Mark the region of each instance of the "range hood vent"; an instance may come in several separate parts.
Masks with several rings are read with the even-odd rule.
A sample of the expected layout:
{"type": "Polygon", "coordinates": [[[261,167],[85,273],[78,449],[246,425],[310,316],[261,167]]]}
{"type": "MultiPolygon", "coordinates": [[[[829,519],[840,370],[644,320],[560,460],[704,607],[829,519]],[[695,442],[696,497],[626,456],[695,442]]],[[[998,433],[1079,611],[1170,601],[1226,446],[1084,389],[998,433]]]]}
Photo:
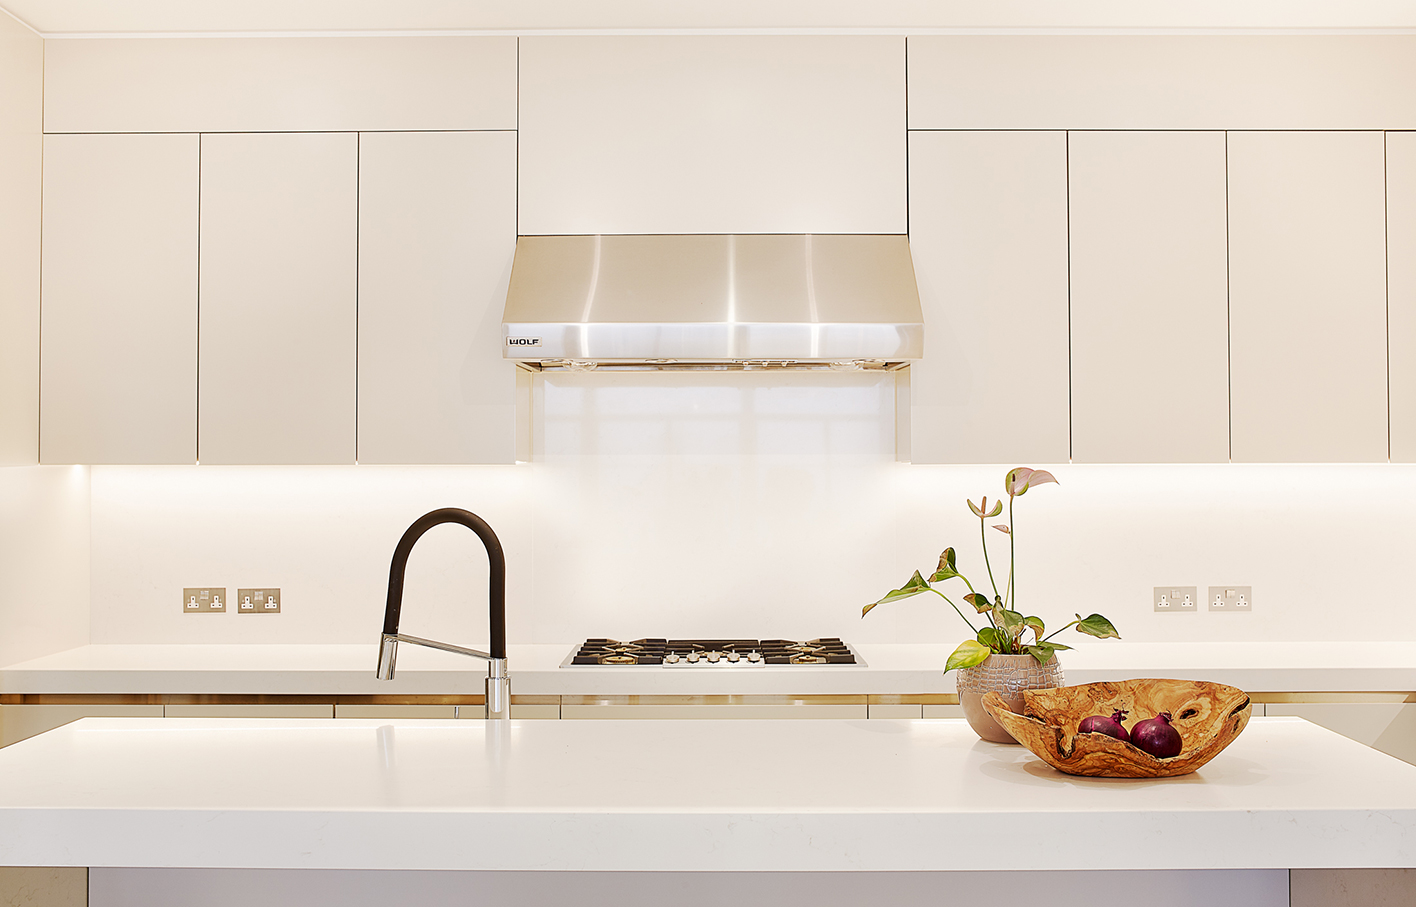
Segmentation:
{"type": "Polygon", "coordinates": [[[923,319],[906,235],[747,234],[743,235],[615,235],[523,236],[518,239],[503,320],[503,356],[531,369],[636,369],[740,370],[766,368],[841,370],[898,368],[923,355],[923,319]]]}

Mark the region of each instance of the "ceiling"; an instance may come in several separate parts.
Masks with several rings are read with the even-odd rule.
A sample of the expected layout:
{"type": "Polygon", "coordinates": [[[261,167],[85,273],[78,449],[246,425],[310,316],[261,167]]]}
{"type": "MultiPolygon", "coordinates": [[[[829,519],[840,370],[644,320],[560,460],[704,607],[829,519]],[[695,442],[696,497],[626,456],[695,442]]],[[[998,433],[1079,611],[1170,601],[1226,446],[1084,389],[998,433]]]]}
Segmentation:
{"type": "Polygon", "coordinates": [[[1416,4],[1409,0],[1051,0],[0,0],[2,8],[46,37],[99,34],[286,33],[382,33],[463,32],[777,30],[795,31],[879,29],[894,32],[1137,31],[1416,30],[1416,4]]]}

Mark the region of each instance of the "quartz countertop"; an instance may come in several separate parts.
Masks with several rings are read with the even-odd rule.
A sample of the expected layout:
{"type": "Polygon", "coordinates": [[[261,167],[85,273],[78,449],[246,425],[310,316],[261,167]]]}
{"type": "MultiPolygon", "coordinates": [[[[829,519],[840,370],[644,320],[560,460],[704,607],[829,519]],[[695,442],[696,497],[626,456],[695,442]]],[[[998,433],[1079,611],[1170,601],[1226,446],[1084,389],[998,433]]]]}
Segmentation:
{"type": "MultiPolygon", "coordinates": [[[[480,695],[485,669],[481,661],[406,645],[400,649],[397,679],[384,683],[373,678],[378,647],[368,645],[87,645],[0,669],[0,694],[480,695]]],[[[770,666],[747,668],[559,667],[575,645],[570,644],[508,646],[508,663],[515,695],[828,695],[953,693],[954,679],[941,671],[953,644],[855,644],[864,666],[770,666]]],[[[1336,646],[1326,643],[1146,643],[1109,641],[1081,645],[1060,655],[1069,684],[1147,676],[1209,680],[1233,685],[1252,693],[1303,691],[1363,692],[1416,690],[1416,643],[1399,642],[1336,646]]]]}
{"type": "Polygon", "coordinates": [[[958,720],[676,721],[462,721],[88,719],[0,750],[0,850],[9,865],[508,870],[817,871],[1415,867],[1416,863],[1416,768],[1296,718],[1256,718],[1231,746],[1195,774],[1156,780],[1083,779],[1057,773],[1022,748],[984,743],[958,720]]]}

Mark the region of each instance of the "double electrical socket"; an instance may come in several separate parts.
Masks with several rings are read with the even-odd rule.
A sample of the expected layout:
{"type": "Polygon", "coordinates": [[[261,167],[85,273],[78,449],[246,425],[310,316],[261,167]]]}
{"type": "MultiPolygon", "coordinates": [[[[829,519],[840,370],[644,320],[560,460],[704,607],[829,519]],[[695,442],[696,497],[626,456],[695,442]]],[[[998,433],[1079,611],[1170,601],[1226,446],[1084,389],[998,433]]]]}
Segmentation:
{"type": "MultiPolygon", "coordinates": [[[[1208,586],[1207,610],[1234,613],[1252,612],[1252,586],[1208,586]]],[[[1183,612],[1192,613],[1198,611],[1198,587],[1168,586],[1153,588],[1153,609],[1157,612],[1183,612]]]]}
{"type": "MultiPolygon", "coordinates": [[[[235,611],[244,614],[278,614],[281,610],[280,588],[240,588],[237,592],[235,611]]],[[[194,587],[183,589],[183,613],[214,613],[227,611],[227,597],[225,587],[194,587]]]]}
{"type": "Polygon", "coordinates": [[[1236,613],[1246,613],[1252,611],[1252,588],[1248,586],[1211,586],[1208,590],[1207,602],[1209,611],[1214,611],[1236,613]]]}
{"type": "Polygon", "coordinates": [[[1155,587],[1153,595],[1153,607],[1156,612],[1194,612],[1197,607],[1197,587],[1176,587],[1155,587]]]}
{"type": "Polygon", "coordinates": [[[226,591],[225,587],[193,587],[183,589],[183,609],[185,613],[216,613],[225,611],[226,591]]]}

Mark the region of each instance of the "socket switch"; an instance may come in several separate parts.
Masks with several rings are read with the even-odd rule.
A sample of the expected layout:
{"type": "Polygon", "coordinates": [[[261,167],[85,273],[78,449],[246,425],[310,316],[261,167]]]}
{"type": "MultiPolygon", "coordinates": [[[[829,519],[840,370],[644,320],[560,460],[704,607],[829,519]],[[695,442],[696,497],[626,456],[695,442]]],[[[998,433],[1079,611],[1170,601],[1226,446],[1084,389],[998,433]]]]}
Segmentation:
{"type": "Polygon", "coordinates": [[[191,587],[183,589],[183,609],[186,614],[224,612],[226,608],[226,587],[191,587]]]}
{"type": "Polygon", "coordinates": [[[1156,613],[1193,613],[1197,611],[1198,594],[1197,587],[1179,586],[1153,587],[1153,608],[1156,613]]]}
{"type": "Polygon", "coordinates": [[[243,614],[275,614],[280,613],[280,588],[240,588],[237,593],[237,612],[243,614]]]}
{"type": "Polygon", "coordinates": [[[1250,613],[1252,609],[1252,587],[1248,586],[1230,585],[1226,586],[1208,586],[1208,610],[1213,612],[1250,613]]]}

